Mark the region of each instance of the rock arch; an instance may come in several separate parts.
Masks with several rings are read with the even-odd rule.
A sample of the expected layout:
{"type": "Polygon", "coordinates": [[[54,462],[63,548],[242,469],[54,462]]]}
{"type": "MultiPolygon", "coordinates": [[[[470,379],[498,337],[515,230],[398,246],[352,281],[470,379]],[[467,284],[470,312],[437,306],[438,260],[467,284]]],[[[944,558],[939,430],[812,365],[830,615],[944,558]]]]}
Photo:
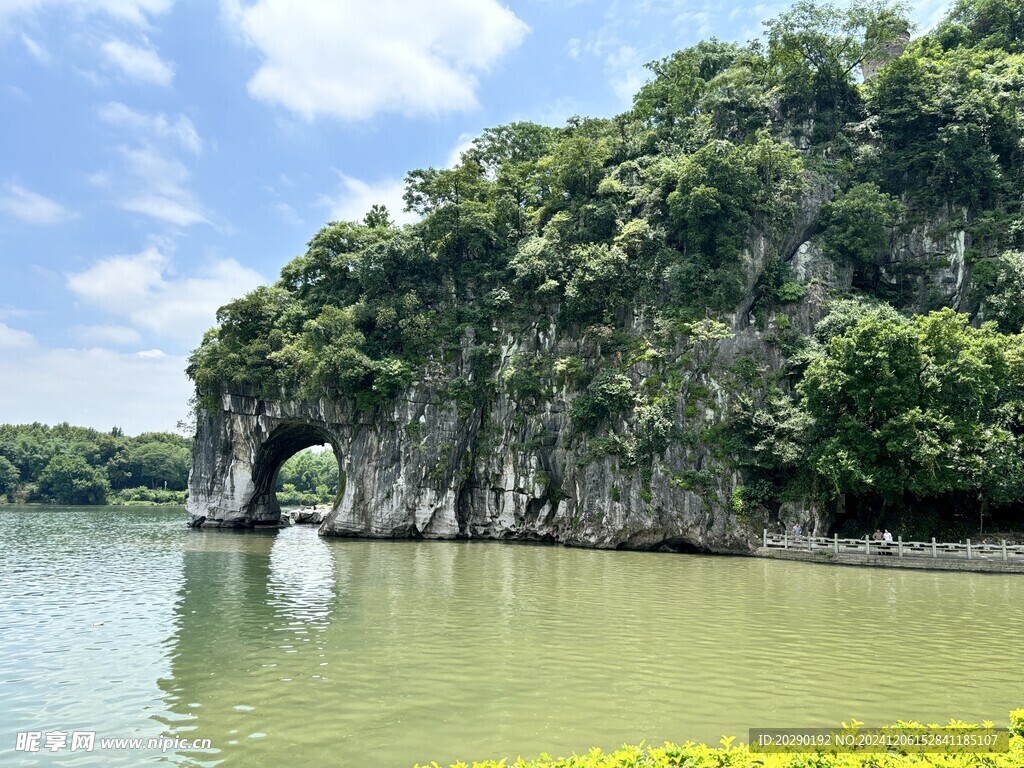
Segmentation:
{"type": "Polygon", "coordinates": [[[257,449],[252,471],[253,490],[248,503],[247,515],[255,520],[280,521],[281,510],[275,491],[278,474],[285,461],[303,449],[316,445],[325,444],[330,445],[339,467],[339,489],[332,508],[338,507],[344,494],[346,474],[342,469],[343,459],[336,438],[322,426],[315,423],[298,421],[280,423],[257,449]]]}
{"type": "Polygon", "coordinates": [[[226,527],[278,526],[281,520],[281,509],[276,497],[275,487],[278,474],[284,462],[301,449],[325,443],[331,447],[339,465],[339,490],[332,513],[338,509],[343,499],[348,459],[345,449],[350,443],[349,420],[345,414],[322,405],[318,407],[292,401],[265,401],[248,395],[222,394],[220,410],[202,413],[197,428],[187,507],[193,526],[226,527]]]}
{"type": "Polygon", "coordinates": [[[466,477],[463,470],[472,454],[471,441],[457,434],[466,425],[452,405],[439,406],[422,399],[403,400],[392,410],[360,411],[352,405],[327,400],[268,400],[249,394],[223,392],[215,410],[201,410],[197,425],[187,507],[192,527],[267,527],[280,525],[281,515],[274,488],[279,467],[288,457],[306,446],[329,443],[339,461],[339,478],[344,488],[321,526],[320,533],[346,536],[454,538],[467,535],[467,521],[459,515],[466,477]]]}

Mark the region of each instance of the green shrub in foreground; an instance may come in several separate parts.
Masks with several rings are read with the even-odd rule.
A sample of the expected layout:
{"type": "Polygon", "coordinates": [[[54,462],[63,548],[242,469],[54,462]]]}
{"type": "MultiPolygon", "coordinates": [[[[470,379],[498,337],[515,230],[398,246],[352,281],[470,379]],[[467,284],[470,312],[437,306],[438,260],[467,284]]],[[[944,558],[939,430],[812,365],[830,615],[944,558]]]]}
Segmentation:
{"type": "MultiPolygon", "coordinates": [[[[595,749],[587,754],[555,759],[545,755],[533,760],[519,759],[506,768],[721,768],[726,765],[732,768],[833,768],[924,768],[931,765],[940,768],[1021,768],[1024,764],[1024,708],[1010,713],[1010,747],[1009,752],[945,754],[904,754],[754,753],[744,743],[734,747],[730,738],[723,739],[721,748],[688,742],[682,745],[666,744],[662,746],[624,746],[611,754],[595,749]]],[[[450,768],[505,768],[505,760],[453,764],[450,768]]],[[[919,727],[923,724],[913,722],[900,722],[898,726],[919,727]]],[[[954,720],[947,727],[972,727],[954,720]]],[[[434,762],[422,768],[442,768],[434,762]]]]}

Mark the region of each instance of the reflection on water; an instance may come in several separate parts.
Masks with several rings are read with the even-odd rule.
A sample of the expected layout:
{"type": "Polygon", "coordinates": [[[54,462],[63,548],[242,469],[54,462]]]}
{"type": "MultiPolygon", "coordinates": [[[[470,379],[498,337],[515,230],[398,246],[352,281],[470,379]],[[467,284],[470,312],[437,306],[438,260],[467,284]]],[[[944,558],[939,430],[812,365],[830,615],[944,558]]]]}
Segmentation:
{"type": "MultiPolygon", "coordinates": [[[[411,766],[415,762],[571,752],[630,741],[716,740],[724,734],[743,735],[748,727],[830,725],[853,716],[874,725],[899,718],[1005,720],[1007,711],[1024,703],[1019,680],[1007,671],[1024,667],[1024,607],[1019,576],[870,570],[752,559],[589,551],[483,543],[375,542],[321,539],[308,527],[269,533],[188,532],[181,513],[132,511],[5,511],[4,564],[0,583],[0,750],[13,745],[16,730],[89,728],[103,735],[161,735],[212,739],[213,751],[164,757],[186,765],[260,766],[275,765],[411,766]]],[[[31,764],[133,765],[162,759],[154,753],[65,754],[34,757],[31,764]]]]}
{"type": "Polygon", "coordinates": [[[269,602],[282,619],[291,619],[289,625],[325,627],[336,595],[338,581],[330,548],[327,543],[318,537],[286,535],[276,539],[270,553],[270,571],[268,584],[269,602]]]}

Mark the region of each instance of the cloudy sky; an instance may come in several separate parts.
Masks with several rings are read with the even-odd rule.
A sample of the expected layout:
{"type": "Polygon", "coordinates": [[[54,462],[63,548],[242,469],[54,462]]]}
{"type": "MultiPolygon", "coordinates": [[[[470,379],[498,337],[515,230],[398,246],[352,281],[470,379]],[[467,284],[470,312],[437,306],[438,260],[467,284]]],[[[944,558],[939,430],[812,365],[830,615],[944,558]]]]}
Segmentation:
{"type": "MultiPolygon", "coordinates": [[[[624,110],[646,74],[642,64],[709,36],[743,41],[759,35],[762,22],[788,3],[681,0],[205,0],[0,0],[0,422],[65,421],[105,429],[118,425],[130,432],[171,429],[187,412],[190,387],[183,373],[186,356],[212,323],[216,307],[275,277],[283,263],[300,253],[317,228],[331,219],[361,217],[373,202],[384,202],[401,222],[401,179],[408,169],[447,164],[484,127],[522,119],[557,125],[573,114],[605,116],[624,110]]],[[[926,29],[942,11],[942,0],[921,0],[914,6],[918,24],[926,29]]]]}

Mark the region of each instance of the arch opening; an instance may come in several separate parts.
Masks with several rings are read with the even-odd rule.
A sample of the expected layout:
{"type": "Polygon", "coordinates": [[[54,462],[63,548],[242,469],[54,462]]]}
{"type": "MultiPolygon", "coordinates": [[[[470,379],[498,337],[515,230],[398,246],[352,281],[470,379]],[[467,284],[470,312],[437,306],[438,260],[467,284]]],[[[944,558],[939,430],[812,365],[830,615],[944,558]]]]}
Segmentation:
{"type": "MultiPolygon", "coordinates": [[[[281,502],[277,496],[281,471],[287,461],[309,448],[324,446],[323,453],[332,458],[337,470],[337,478],[330,509],[337,509],[341,502],[345,489],[345,474],[342,468],[342,455],[337,443],[328,432],[317,426],[303,423],[285,424],[275,430],[258,450],[253,468],[253,493],[246,510],[250,519],[258,526],[280,524],[282,511],[281,502]]],[[[288,502],[293,496],[282,494],[288,502]]]]}

